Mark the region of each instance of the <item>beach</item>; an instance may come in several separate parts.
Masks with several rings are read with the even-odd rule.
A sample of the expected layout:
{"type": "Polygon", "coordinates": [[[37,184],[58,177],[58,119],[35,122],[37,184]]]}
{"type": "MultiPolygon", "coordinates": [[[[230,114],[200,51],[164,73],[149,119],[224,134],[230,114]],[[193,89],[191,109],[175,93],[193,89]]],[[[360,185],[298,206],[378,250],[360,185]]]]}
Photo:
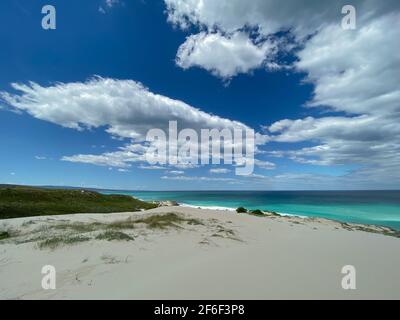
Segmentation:
{"type": "Polygon", "coordinates": [[[261,217],[224,210],[214,210],[175,206],[158,208],[140,212],[103,214],[82,214],[17,218],[0,221],[2,229],[15,230],[15,235],[0,242],[0,299],[400,299],[400,255],[400,239],[394,236],[385,235],[387,229],[380,227],[363,227],[322,219],[312,219],[269,215],[261,217]],[[44,290],[41,285],[43,276],[41,272],[44,265],[54,266],[56,270],[56,290],[44,290]],[[346,290],[342,288],[342,268],[347,265],[354,266],[356,271],[356,290],[346,290]],[[80,241],[51,242],[47,240],[67,234],[80,241]],[[118,235],[119,239],[107,238],[106,234],[118,235]],[[169,220],[156,220],[167,215],[169,220]]]}

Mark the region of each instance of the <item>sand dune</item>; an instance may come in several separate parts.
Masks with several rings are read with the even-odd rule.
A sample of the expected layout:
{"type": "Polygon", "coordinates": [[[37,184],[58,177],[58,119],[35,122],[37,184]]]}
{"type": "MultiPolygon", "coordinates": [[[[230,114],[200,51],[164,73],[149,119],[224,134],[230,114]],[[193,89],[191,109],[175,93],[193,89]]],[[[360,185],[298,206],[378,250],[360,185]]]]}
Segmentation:
{"type": "Polygon", "coordinates": [[[13,219],[0,222],[2,229],[8,229],[13,237],[0,241],[0,298],[5,299],[282,299],[368,299],[377,298],[400,299],[400,293],[400,239],[376,233],[366,232],[331,221],[281,217],[259,217],[231,212],[178,207],[163,207],[139,213],[98,214],[84,214],[13,219]],[[55,290],[44,290],[41,286],[42,277],[41,270],[44,265],[53,265],[57,270],[55,290]],[[353,265],[356,269],[356,290],[344,290],[341,285],[343,275],[340,270],[346,265],[353,265]],[[150,215],[170,213],[175,212],[184,220],[167,222],[163,225],[143,220],[150,215]],[[106,240],[109,235],[120,240],[106,240]],[[55,238],[61,241],[48,241],[55,238]]]}

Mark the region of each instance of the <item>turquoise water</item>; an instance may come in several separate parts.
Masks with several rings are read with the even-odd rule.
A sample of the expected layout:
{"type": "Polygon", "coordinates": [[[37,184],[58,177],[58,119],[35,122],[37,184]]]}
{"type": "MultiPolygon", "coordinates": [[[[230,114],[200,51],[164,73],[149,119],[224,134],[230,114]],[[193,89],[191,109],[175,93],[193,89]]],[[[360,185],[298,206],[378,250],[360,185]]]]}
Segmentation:
{"type": "Polygon", "coordinates": [[[104,193],[115,193],[131,195],[147,201],[154,200],[174,200],[181,204],[205,207],[221,207],[234,209],[241,206],[251,209],[257,209],[275,211],[281,213],[311,217],[321,217],[346,222],[382,225],[400,230],[400,191],[274,191],[270,192],[258,191],[188,191],[166,192],[118,191],[104,191],[104,193]]]}

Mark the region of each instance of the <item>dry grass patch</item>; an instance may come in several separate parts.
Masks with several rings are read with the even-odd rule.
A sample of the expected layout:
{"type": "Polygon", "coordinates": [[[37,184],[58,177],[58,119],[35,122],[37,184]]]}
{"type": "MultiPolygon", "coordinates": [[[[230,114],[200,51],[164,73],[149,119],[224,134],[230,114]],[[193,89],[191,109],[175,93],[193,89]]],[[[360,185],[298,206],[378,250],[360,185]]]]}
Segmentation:
{"type": "Polygon", "coordinates": [[[99,240],[116,241],[133,241],[134,239],[133,237],[125,233],[117,231],[106,231],[102,233],[98,235],[97,235],[95,239],[99,240]]]}
{"type": "Polygon", "coordinates": [[[69,245],[73,245],[84,242],[89,241],[91,238],[79,235],[76,235],[72,236],[57,236],[50,238],[47,239],[38,243],[38,248],[41,249],[49,249],[53,250],[61,246],[69,245]]]}

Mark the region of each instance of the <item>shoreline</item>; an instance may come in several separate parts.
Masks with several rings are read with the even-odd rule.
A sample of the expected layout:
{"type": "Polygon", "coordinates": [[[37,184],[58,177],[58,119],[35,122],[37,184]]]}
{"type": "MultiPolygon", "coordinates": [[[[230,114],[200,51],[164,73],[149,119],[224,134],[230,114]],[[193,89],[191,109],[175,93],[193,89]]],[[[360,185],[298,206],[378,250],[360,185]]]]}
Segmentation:
{"type": "MultiPolygon", "coordinates": [[[[181,206],[192,208],[197,208],[224,211],[236,211],[237,207],[244,207],[250,210],[260,210],[266,212],[274,212],[282,216],[297,217],[305,219],[314,218],[326,219],[343,223],[371,226],[376,226],[390,229],[395,231],[400,232],[400,222],[397,217],[399,215],[394,215],[386,217],[387,214],[383,208],[383,212],[378,208],[375,209],[378,214],[369,212],[359,208],[345,207],[332,210],[328,207],[314,208],[311,204],[311,209],[304,208],[297,210],[295,204],[286,208],[288,211],[281,210],[280,205],[276,208],[265,205],[252,206],[251,204],[242,204],[238,201],[234,206],[216,205],[185,203],[183,199],[181,201],[177,200],[170,200],[175,198],[171,194],[170,198],[164,198],[160,200],[153,200],[158,198],[145,197],[144,199],[137,195],[130,195],[130,196],[144,201],[157,202],[174,202],[181,206]],[[302,211],[297,214],[295,211],[302,211]],[[342,212],[348,212],[345,214],[342,212]]],[[[303,205],[299,204],[300,208],[303,205]]]]}
{"type": "Polygon", "coordinates": [[[104,214],[82,214],[30,217],[7,220],[8,228],[20,231],[15,237],[0,241],[1,260],[0,269],[0,299],[361,299],[400,299],[399,256],[400,240],[377,232],[367,232],[356,225],[348,225],[324,219],[304,219],[293,217],[271,216],[260,217],[248,214],[233,214],[227,211],[176,206],[155,208],[148,211],[104,214]],[[57,289],[45,291],[41,287],[41,267],[46,264],[54,265],[57,270],[57,289]],[[357,270],[357,290],[343,290],[340,283],[343,276],[340,269],[346,265],[354,265],[357,270]],[[48,237],[82,238],[76,243],[67,242],[55,247],[41,247],[48,237]],[[100,237],[107,229],[119,235],[124,234],[125,238],[108,239],[100,237]],[[161,217],[176,219],[168,224],[153,227],[154,222],[161,217]]]}
{"type": "MultiPolygon", "coordinates": [[[[323,220],[329,221],[340,224],[346,226],[350,228],[354,227],[363,228],[364,226],[366,232],[375,232],[376,229],[382,229],[382,233],[386,231],[391,232],[400,238],[400,230],[388,226],[375,224],[360,223],[348,222],[335,219],[331,219],[323,217],[311,216],[307,216],[287,213],[277,212],[273,212],[273,214],[282,217],[293,218],[297,218],[301,219],[314,221],[323,220]],[[373,230],[375,231],[368,231],[373,230]]],[[[203,206],[193,205],[182,203],[176,202],[180,207],[187,208],[191,208],[205,210],[225,211],[232,212],[236,213],[236,208],[225,207],[219,206],[203,206]]],[[[272,213],[270,211],[261,210],[267,216],[272,213]]],[[[139,200],[146,201],[141,199],[139,200]]]]}
{"type": "MultiPolygon", "coordinates": [[[[226,207],[220,206],[203,206],[193,205],[182,203],[178,203],[180,207],[196,208],[206,210],[226,211],[235,212],[237,208],[226,207]]],[[[278,212],[273,212],[276,214],[283,217],[287,216],[288,217],[296,217],[304,219],[314,218],[313,217],[302,215],[288,213],[278,212]]],[[[330,220],[340,222],[339,220],[329,219],[326,220],[330,220]]],[[[268,213],[271,211],[261,210],[262,211],[268,213]]],[[[326,219],[324,218],[320,217],[322,218],[320,219],[326,219]]]]}

